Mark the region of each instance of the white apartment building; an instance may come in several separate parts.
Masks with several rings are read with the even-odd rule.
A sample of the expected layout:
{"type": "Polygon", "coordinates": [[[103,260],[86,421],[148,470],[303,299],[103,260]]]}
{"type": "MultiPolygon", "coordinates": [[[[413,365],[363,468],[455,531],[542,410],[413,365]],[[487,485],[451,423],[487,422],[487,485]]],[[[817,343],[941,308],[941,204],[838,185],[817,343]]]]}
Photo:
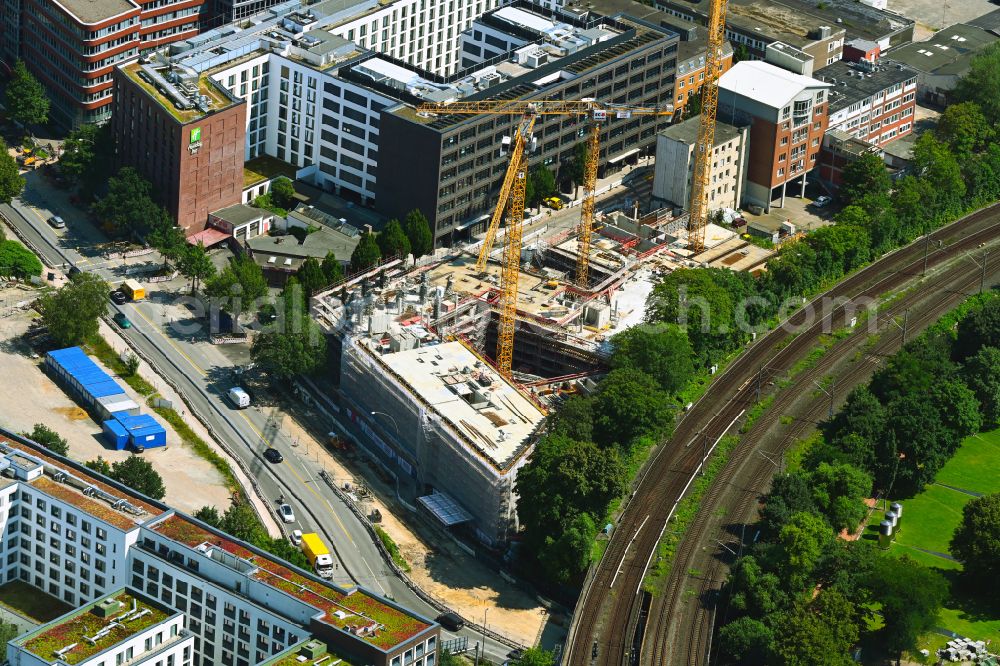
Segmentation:
{"type": "Polygon", "coordinates": [[[833,85],[830,92],[829,129],[840,129],[855,137],[878,147],[913,132],[915,115],[918,71],[887,59],[881,59],[874,63],[862,62],[856,63],[840,62],[819,72],[818,78],[833,85]]]}
{"type": "MultiPolygon", "coordinates": [[[[657,134],[656,156],[653,185],[653,197],[686,209],[690,204],[691,191],[694,165],[694,150],[697,143],[700,117],[696,116],[671,126],[657,134]]],[[[722,208],[737,209],[741,202],[748,146],[748,127],[738,128],[720,121],[716,124],[708,208],[711,213],[722,208]]]]}
{"type": "Polygon", "coordinates": [[[388,666],[435,666],[439,626],[358,587],[339,588],[158,503],[144,498],[11,433],[0,431],[0,522],[2,526],[0,584],[19,580],[78,609],[8,643],[7,660],[17,666],[32,666],[60,660],[84,666],[108,666],[127,663],[154,666],[251,666],[314,662],[287,656],[298,649],[317,655],[334,654],[349,662],[388,666]]]}

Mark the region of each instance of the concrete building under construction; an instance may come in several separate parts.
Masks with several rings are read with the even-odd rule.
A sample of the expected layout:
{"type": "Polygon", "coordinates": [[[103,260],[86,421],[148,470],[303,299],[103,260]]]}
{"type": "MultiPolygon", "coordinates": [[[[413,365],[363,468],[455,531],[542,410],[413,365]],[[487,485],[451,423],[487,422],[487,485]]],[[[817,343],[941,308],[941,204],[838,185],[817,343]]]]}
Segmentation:
{"type": "MultiPolygon", "coordinates": [[[[498,329],[499,265],[491,260],[485,272],[476,271],[478,245],[421,258],[414,266],[396,258],[313,297],[312,314],[330,335],[332,349],[339,349],[340,404],[369,441],[357,443],[397,479],[399,498],[418,503],[445,526],[458,529],[493,547],[506,542],[517,530],[515,487],[517,470],[526,462],[542,428],[548,407],[566,395],[589,391],[606,368],[611,335],[643,321],[646,300],[657,277],[684,266],[701,265],[702,256],[691,257],[686,247],[685,219],[661,210],[638,222],[618,212],[598,217],[589,260],[593,287],[585,291],[574,284],[578,242],[572,229],[551,236],[552,229],[526,233],[518,286],[518,324],[515,339],[512,379],[504,378],[492,365],[498,329]]],[[[704,261],[724,266],[759,263],[740,249],[744,244],[735,233],[710,224],[704,261]]]]}

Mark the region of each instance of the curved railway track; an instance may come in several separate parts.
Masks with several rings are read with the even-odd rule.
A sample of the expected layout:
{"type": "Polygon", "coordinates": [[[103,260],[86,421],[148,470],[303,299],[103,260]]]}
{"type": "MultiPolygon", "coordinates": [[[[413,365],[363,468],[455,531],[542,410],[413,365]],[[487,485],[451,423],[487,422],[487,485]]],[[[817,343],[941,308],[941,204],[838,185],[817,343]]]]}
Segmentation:
{"type": "MultiPolygon", "coordinates": [[[[995,206],[973,214],[887,256],[846,279],[793,314],[784,325],[757,340],[720,375],[699,402],[680,420],[671,440],[658,447],[640,475],[632,495],[625,504],[602,560],[593,567],[579,598],[563,661],[574,666],[606,666],[636,662],[640,645],[634,644],[635,628],[639,623],[642,606],[641,583],[672,510],[704,455],[699,438],[720,439],[756,399],[765,377],[784,373],[815,346],[821,333],[843,326],[847,315],[843,307],[830,307],[816,320],[815,309],[835,298],[874,298],[899,288],[920,274],[925,262],[931,269],[1000,235],[1000,207],[995,206]],[[929,251],[938,241],[947,244],[944,248],[929,251]]],[[[723,484],[713,484],[721,489],[708,491],[705,503],[718,500],[723,484]]],[[[674,663],[670,652],[661,650],[663,657],[655,663],[674,663]]],[[[707,645],[711,622],[708,629],[701,629],[703,642],[707,645]]],[[[659,605],[650,616],[657,623],[660,616],[659,605]]]]}
{"type": "MultiPolygon", "coordinates": [[[[860,330],[832,346],[816,365],[796,376],[747,432],[699,506],[699,511],[679,546],[664,593],[655,598],[650,609],[650,620],[644,637],[641,664],[707,664],[712,630],[715,624],[716,595],[726,576],[733,553],[738,553],[744,544],[743,534],[728,533],[716,519],[723,513],[731,527],[744,526],[756,518],[757,499],[766,489],[775,470],[774,458],[811,431],[819,420],[827,416],[832,398],[816,388],[816,383],[828,375],[835,378],[834,398],[843,398],[856,386],[868,379],[876,368],[869,361],[894,353],[900,346],[902,334],[887,323],[909,309],[908,331],[918,333],[963,299],[968,290],[979,287],[979,273],[958,265],[927,280],[923,289],[906,295],[878,314],[883,334],[861,359],[851,360],[858,350],[867,347],[866,331],[860,330]],[[768,457],[753,454],[789,411],[800,412],[792,423],[784,427],[779,440],[768,445],[768,457]],[[692,585],[695,595],[684,599],[692,585]],[[690,571],[705,572],[695,576],[690,571]]],[[[989,262],[987,273],[991,275],[1000,270],[999,257],[989,262]]]]}

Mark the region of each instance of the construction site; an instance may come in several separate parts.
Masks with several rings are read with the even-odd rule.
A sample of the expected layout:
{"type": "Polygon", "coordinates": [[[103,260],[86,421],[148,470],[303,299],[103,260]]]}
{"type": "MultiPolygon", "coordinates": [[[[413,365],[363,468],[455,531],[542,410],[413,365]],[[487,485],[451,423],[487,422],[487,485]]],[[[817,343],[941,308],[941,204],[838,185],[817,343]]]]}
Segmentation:
{"type": "MultiPolygon", "coordinates": [[[[589,286],[582,289],[575,280],[580,248],[579,229],[569,229],[548,237],[544,232],[525,235],[518,264],[515,326],[511,373],[503,373],[496,362],[501,325],[503,247],[488,252],[484,271],[476,266],[483,242],[423,258],[411,266],[396,258],[312,297],[312,314],[331,338],[331,347],[339,352],[340,394],[350,417],[378,447],[368,453],[396,478],[400,498],[418,503],[448,528],[465,525],[480,542],[498,546],[516,531],[514,480],[538,436],[548,411],[566,396],[591,391],[606,370],[611,336],[644,320],[646,300],[658,278],[680,268],[715,264],[735,270],[760,269],[771,252],[746,243],[733,231],[708,223],[702,252],[694,253],[689,244],[686,215],[674,217],[671,210],[660,210],[637,220],[619,212],[595,216],[589,251],[589,286]]],[[[505,229],[500,231],[496,245],[506,247],[505,229]]]]}

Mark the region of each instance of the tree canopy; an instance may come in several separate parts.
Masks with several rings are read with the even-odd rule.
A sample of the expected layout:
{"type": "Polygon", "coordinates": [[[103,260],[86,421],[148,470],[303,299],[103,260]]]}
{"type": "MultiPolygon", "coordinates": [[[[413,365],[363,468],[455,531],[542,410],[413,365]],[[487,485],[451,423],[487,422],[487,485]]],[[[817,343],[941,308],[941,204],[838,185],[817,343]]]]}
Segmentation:
{"type": "Polygon", "coordinates": [[[985,587],[985,591],[995,599],[1000,592],[1000,492],[971,499],[963,508],[962,520],[955,530],[950,543],[950,550],[963,564],[964,575],[976,585],[985,587]]]}
{"type": "Polygon", "coordinates": [[[252,305],[267,295],[268,285],[261,266],[256,263],[252,257],[242,254],[237,254],[224,269],[207,282],[205,291],[208,296],[218,299],[223,309],[232,314],[252,311],[252,305]]]}
{"type": "Polygon", "coordinates": [[[288,177],[279,177],[272,182],[270,188],[271,200],[277,207],[288,210],[294,207],[296,200],[296,193],[293,182],[288,177]]]}
{"type": "Polygon", "coordinates": [[[359,273],[375,266],[379,263],[382,257],[377,240],[374,234],[369,232],[362,235],[352,254],[350,262],[350,269],[351,273],[359,273]]]}
{"type": "Polygon", "coordinates": [[[10,118],[23,125],[37,124],[42,125],[48,122],[50,103],[43,86],[28,70],[23,60],[18,60],[15,64],[6,88],[5,99],[5,106],[10,118]]]}
{"type": "MultiPolygon", "coordinates": [[[[196,246],[187,243],[176,249],[177,263],[177,268],[180,273],[191,280],[191,291],[192,295],[196,292],[199,283],[213,278],[216,272],[215,267],[207,253],[203,243],[199,242],[196,246]]],[[[173,245],[168,248],[168,252],[174,251],[173,245]]]]}
{"type": "Polygon", "coordinates": [[[89,462],[88,467],[94,462],[95,469],[124,485],[153,499],[159,500],[163,498],[166,492],[162,478],[149,461],[141,456],[137,455],[132,455],[124,460],[113,462],[108,466],[107,462],[100,458],[96,461],[89,462]]]}
{"type": "Polygon", "coordinates": [[[410,241],[399,221],[395,219],[391,219],[377,236],[377,243],[382,257],[391,257],[395,256],[404,258],[411,252],[410,241]]]}
{"type": "Polygon", "coordinates": [[[66,456],[69,450],[68,443],[66,439],[62,437],[55,431],[46,425],[41,423],[36,423],[32,431],[23,434],[30,439],[59,455],[66,456]]]}
{"type": "Polygon", "coordinates": [[[434,250],[434,239],[429,221],[421,211],[414,209],[407,214],[403,224],[405,232],[410,244],[410,249],[415,259],[430,253],[434,250]]]}
{"type": "Polygon", "coordinates": [[[843,180],[839,193],[840,198],[848,205],[855,204],[872,195],[888,195],[892,187],[889,176],[882,158],[877,153],[866,153],[852,161],[844,168],[842,176],[843,180]]]}
{"type": "Polygon", "coordinates": [[[255,336],[251,348],[251,358],[271,379],[286,380],[298,375],[312,373],[325,363],[327,349],[325,336],[319,326],[304,311],[295,316],[284,316],[279,319],[279,326],[255,336]]]}
{"type": "Polygon", "coordinates": [[[673,413],[669,397],[650,376],[636,369],[627,367],[613,370],[601,381],[594,403],[593,429],[595,442],[603,446],[617,444],[628,450],[639,437],[649,436],[656,440],[669,433],[673,425],[673,413]]]}
{"type": "Polygon", "coordinates": [[[321,266],[323,272],[326,280],[326,285],[331,285],[344,279],[344,273],[343,266],[333,253],[329,252],[323,260],[321,266]]]}
{"type": "Polygon", "coordinates": [[[10,204],[13,199],[21,194],[25,186],[26,181],[20,174],[18,165],[14,157],[9,154],[6,143],[0,138],[0,203],[10,204]]]}
{"type": "Polygon", "coordinates": [[[96,274],[81,272],[72,276],[69,282],[56,291],[47,293],[40,298],[40,310],[43,321],[48,328],[49,334],[56,343],[63,346],[71,346],[81,344],[97,334],[99,317],[107,311],[108,284],[96,274]]]}
{"type": "Polygon", "coordinates": [[[653,324],[632,327],[615,336],[612,340],[613,349],[612,362],[613,367],[638,369],[656,380],[664,391],[673,393],[684,387],[690,380],[694,373],[693,360],[694,354],[685,329],[675,324],[653,324]]]}
{"type": "Polygon", "coordinates": [[[107,193],[93,205],[93,210],[103,221],[120,234],[135,238],[142,238],[154,230],[164,226],[173,226],[173,222],[166,210],[152,198],[152,185],[134,167],[124,167],[108,180],[107,193]]]}

